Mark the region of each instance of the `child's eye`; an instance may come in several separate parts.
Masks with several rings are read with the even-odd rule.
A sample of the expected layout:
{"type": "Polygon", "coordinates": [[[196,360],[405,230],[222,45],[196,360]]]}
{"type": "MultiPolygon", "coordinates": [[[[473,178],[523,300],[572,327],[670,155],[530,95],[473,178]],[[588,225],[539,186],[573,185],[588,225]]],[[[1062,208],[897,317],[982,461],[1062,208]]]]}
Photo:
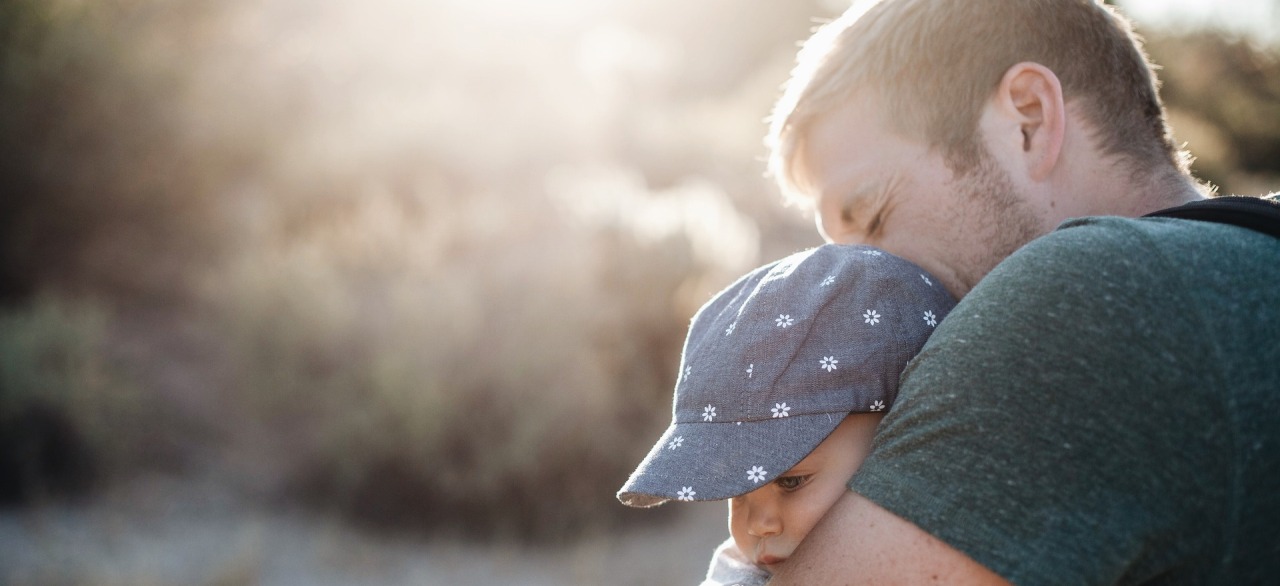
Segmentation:
{"type": "Polygon", "coordinates": [[[796,490],[808,482],[812,475],[803,475],[801,476],[786,476],[777,478],[775,482],[779,487],[788,492],[796,490]]]}

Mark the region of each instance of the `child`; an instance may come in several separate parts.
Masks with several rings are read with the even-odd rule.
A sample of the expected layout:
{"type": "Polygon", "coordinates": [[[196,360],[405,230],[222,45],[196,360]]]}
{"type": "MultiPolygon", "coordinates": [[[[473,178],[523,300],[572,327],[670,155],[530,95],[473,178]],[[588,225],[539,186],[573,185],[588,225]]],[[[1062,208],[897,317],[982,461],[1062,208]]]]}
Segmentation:
{"type": "Polygon", "coordinates": [[[717,549],[703,586],[764,583],[841,494],[868,451],[875,427],[895,397],[900,373],[955,302],[934,278],[910,262],[866,246],[825,245],[758,268],[715,296],[695,314],[686,342],[673,400],[673,421],[618,493],[619,501],[633,507],[652,507],[670,500],[729,500],[730,538],[717,549]]]}

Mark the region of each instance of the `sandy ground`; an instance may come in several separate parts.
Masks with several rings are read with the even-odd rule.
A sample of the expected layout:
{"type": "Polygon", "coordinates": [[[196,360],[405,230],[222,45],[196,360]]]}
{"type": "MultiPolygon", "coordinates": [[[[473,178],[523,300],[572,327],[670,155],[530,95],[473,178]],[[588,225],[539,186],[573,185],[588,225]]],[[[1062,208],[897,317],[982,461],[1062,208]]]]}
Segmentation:
{"type": "Polygon", "coordinates": [[[701,578],[712,550],[726,535],[723,503],[679,504],[684,513],[671,524],[591,537],[574,546],[554,548],[384,538],[360,533],[340,523],[291,512],[248,509],[213,488],[166,482],[154,482],[86,504],[0,512],[0,584],[16,586],[87,585],[297,585],[528,585],[695,585],[701,578]]]}
{"type": "MultiPolygon", "coordinates": [[[[86,503],[0,511],[0,586],[244,586],[410,585],[425,586],[516,585],[696,585],[702,578],[713,549],[727,536],[724,503],[681,503],[669,506],[682,513],[671,522],[614,534],[593,535],[572,546],[555,548],[385,537],[360,532],[343,523],[295,509],[250,507],[216,480],[153,478],[137,480],[86,503]]],[[[126,363],[154,365],[147,377],[155,387],[167,389],[174,404],[193,413],[218,412],[210,398],[219,396],[217,373],[207,368],[211,345],[198,328],[173,329],[184,321],[163,316],[125,328],[113,345],[126,363]],[[165,355],[160,362],[147,357],[165,355]]],[[[264,478],[272,473],[269,459],[266,465],[236,471],[235,478],[264,478]]]]}

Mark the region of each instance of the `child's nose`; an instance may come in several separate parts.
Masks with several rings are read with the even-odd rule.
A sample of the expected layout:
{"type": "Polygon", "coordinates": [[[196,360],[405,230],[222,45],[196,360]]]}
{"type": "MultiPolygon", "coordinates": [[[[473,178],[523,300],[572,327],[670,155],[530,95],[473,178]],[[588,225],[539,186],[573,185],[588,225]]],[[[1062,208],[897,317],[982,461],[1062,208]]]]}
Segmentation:
{"type": "Polygon", "coordinates": [[[748,531],[752,536],[760,538],[780,534],[782,529],[782,519],[775,499],[767,498],[752,503],[748,515],[748,531]]]}

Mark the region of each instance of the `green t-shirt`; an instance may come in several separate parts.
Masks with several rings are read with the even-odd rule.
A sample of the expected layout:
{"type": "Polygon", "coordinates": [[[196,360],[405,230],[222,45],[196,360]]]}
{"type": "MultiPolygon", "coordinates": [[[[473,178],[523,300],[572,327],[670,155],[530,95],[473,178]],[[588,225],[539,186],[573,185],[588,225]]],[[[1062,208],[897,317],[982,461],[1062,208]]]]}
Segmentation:
{"type": "Polygon", "coordinates": [[[1016,584],[1280,584],[1280,239],[1232,226],[1171,219],[1090,218],[1071,221],[1005,260],[956,307],[905,371],[899,397],[882,424],[872,453],[849,487],[942,540],[1016,584]]]}

